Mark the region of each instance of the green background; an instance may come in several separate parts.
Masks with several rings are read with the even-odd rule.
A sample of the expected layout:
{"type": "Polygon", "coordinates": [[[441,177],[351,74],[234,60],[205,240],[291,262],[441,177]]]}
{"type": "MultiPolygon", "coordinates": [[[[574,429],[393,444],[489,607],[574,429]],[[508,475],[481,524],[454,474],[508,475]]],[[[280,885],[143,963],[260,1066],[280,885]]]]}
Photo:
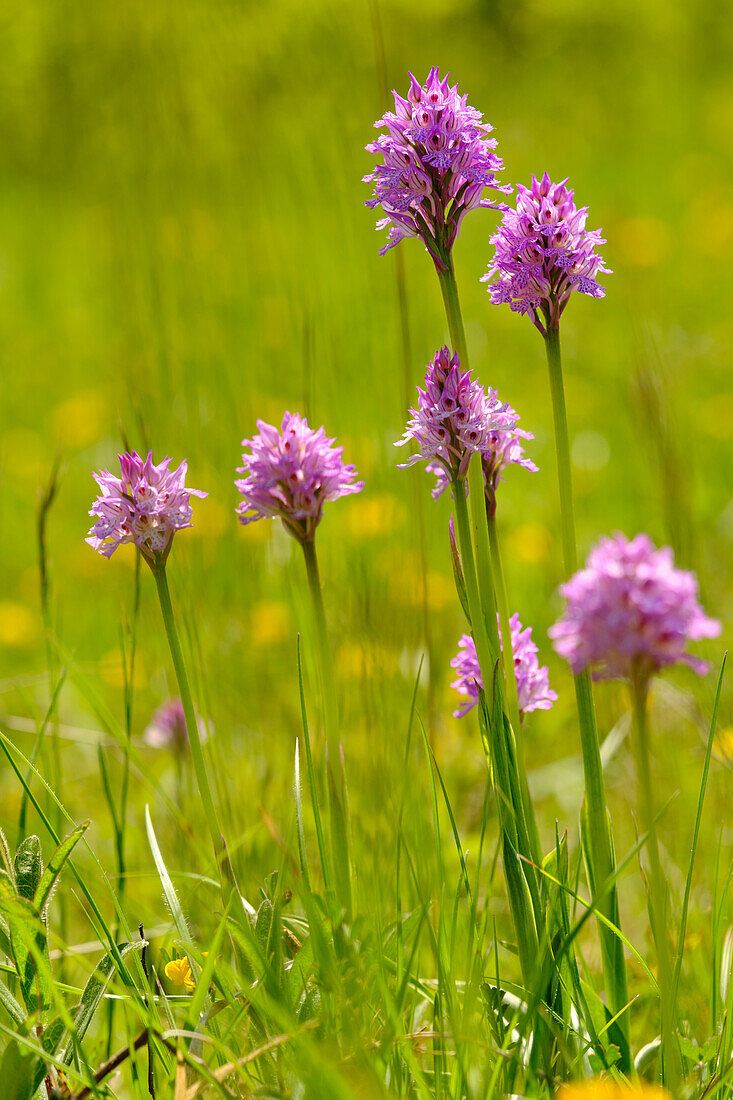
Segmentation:
{"type": "MultiPolygon", "coordinates": [[[[318,538],[344,714],[343,738],[351,782],[358,865],[364,883],[387,876],[410,700],[425,641],[420,529],[425,529],[432,691],[424,671],[417,703],[457,804],[467,847],[478,826],[486,774],[475,717],[454,720],[450,662],[463,625],[452,587],[447,535],[449,501],[432,502],[423,470],[396,470],[407,399],[447,330],[433,267],[418,241],[403,243],[411,354],[404,364],[394,253],[380,259],[373,214],[364,207],[372,124],[385,107],[380,35],[388,84],[404,93],[409,69],[422,79],[438,63],[494,126],[507,181],[528,183],[533,172],[570,179],[593,227],[604,227],[607,297],[599,302],[576,295],[562,322],[581,555],[602,533],[647,531],[699,574],[705,608],[724,622],[723,638],[695,650],[719,665],[730,632],[733,553],[729,304],[733,217],[730,194],[733,105],[730,28],[717,4],[607,2],[383,3],[378,13],[366,3],[127,2],[119,5],[30,1],[0,10],[0,717],[25,752],[47,700],[46,658],[38,592],[37,497],[59,454],[63,473],[48,525],[54,627],[67,654],[119,719],[123,703],[118,631],[131,612],[135,560],[127,548],[107,562],[84,545],[95,468],[113,466],[122,443],[189,461],[189,483],[211,494],[195,506],[195,530],[178,536],[168,570],[189,641],[201,709],[213,722],[216,780],[249,890],[278,859],[260,807],[287,833],[294,739],[299,729],[295,632],[304,625],[304,576],[296,545],[269,521],[243,530],[235,521],[234,471],[257,416],[277,423],[285,409],[302,411],[338,438],[366,481],[365,493],[329,507],[318,538]]],[[[575,833],[581,789],[572,687],[568,670],[552,653],[545,632],[560,611],[561,556],[550,407],[542,340],[527,320],[491,304],[479,278],[488,265],[495,212],[467,216],[454,253],[474,371],[520,411],[539,473],[510,470],[500,492],[499,517],[511,605],[533,632],[560,700],[552,711],[533,715],[526,738],[547,844],[557,817],[575,833]]],[[[662,827],[662,842],[684,867],[715,680],[680,670],[654,689],[653,714],[660,800],[681,791],[662,827]]],[[[85,692],[70,682],[61,695],[62,797],[74,817],[92,817],[95,848],[111,864],[110,832],[94,752],[100,726],[85,692]]],[[[151,577],[143,574],[134,724],[137,742],[154,708],[174,690],[151,577]]],[[[711,781],[689,927],[705,947],[711,868],[731,788],[722,733],[711,781]]],[[[166,755],[142,748],[144,767],[130,805],[135,902],[144,897],[155,921],[158,892],[141,826],[148,773],[172,788],[173,770],[166,755]]],[[[609,766],[608,779],[619,850],[633,842],[634,772],[624,743],[609,766]]],[[[624,720],[629,705],[622,685],[601,685],[596,694],[602,733],[624,720]]],[[[645,927],[637,875],[621,884],[631,939],[645,927]]],[[[2,778],[2,824],[13,836],[21,800],[17,782],[2,778]]],[[[704,997],[709,961],[704,950],[692,957],[704,997]]],[[[174,831],[159,808],[159,835],[175,849],[174,831]]],[[[194,798],[185,806],[193,834],[203,835],[194,798]]],[[[730,722],[731,686],[723,686],[722,728],[730,722]]],[[[411,773],[419,791],[428,780],[418,755],[411,773]]]]}

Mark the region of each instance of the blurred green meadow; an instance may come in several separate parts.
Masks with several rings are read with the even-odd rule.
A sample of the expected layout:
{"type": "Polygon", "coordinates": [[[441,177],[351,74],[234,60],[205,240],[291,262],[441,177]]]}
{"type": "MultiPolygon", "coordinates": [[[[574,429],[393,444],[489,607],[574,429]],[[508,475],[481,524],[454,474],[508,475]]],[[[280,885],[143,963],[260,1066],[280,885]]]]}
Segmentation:
{"type": "MultiPolygon", "coordinates": [[[[48,664],[68,670],[55,713],[58,759],[47,737],[37,762],[75,820],[91,819],[90,842],[108,875],[115,876],[113,833],[96,754],[101,742],[114,785],[123,759],[110,720],[123,724],[124,680],[120,642],[133,616],[136,559],[128,546],[107,562],[85,545],[94,469],[113,465],[123,445],[189,461],[188,483],[211,494],[195,506],[195,528],[177,538],[168,571],[184,629],[199,709],[211,724],[210,763],[240,884],[249,897],[295,846],[292,793],[294,743],[300,729],[296,636],[302,631],[307,681],[311,651],[298,546],[273,522],[239,527],[233,477],[257,417],[278,423],[285,409],[300,411],[335,435],[366,481],[365,494],[329,507],[317,537],[340,691],[361,908],[389,915],[399,806],[408,791],[409,827],[427,896],[435,879],[428,771],[416,726],[406,751],[411,698],[422,661],[417,706],[453,802],[464,847],[474,859],[487,780],[476,715],[454,720],[450,662],[464,625],[453,587],[447,531],[450,501],[432,502],[424,469],[396,470],[407,403],[447,330],[436,279],[419,242],[403,243],[410,364],[405,363],[394,252],[382,259],[363,177],[373,160],[364,150],[388,92],[438,63],[494,126],[507,182],[528,182],[533,172],[567,177],[607,240],[607,298],[574,300],[562,323],[580,555],[603,533],[646,531],[699,574],[703,605],[724,623],[723,638],[695,649],[714,664],[705,680],[682,668],[655,684],[652,711],[659,803],[676,794],[659,827],[675,911],[682,893],[716,678],[733,619],[733,406],[730,325],[733,141],[732,23],[715,3],[562,0],[380,3],[129,0],[120,4],[28,0],[0,11],[0,726],[28,757],[49,701],[48,664]],[[39,595],[38,500],[58,461],[60,483],[45,524],[53,640],[47,644],[39,595]]],[[[482,284],[497,214],[480,210],[466,219],[454,254],[474,372],[520,412],[538,474],[509,470],[498,507],[510,605],[532,629],[560,700],[551,711],[534,713],[526,734],[527,759],[546,848],[554,843],[556,819],[576,846],[582,778],[571,677],[545,636],[560,610],[561,553],[551,410],[542,343],[528,320],[491,305],[482,284]]],[[[170,756],[141,743],[151,712],[175,690],[152,579],[142,571],[132,721],[136,758],[129,798],[125,906],[130,925],[166,928],[169,920],[143,827],[147,802],[188,916],[202,945],[213,928],[211,890],[193,874],[211,871],[204,822],[191,778],[180,792],[170,756]],[[159,790],[175,797],[184,822],[173,820],[159,790]]],[[[693,886],[681,1003],[687,1016],[705,1019],[713,965],[710,920],[714,867],[731,863],[732,683],[726,679],[693,886]]],[[[621,684],[595,691],[601,734],[615,733],[606,775],[618,853],[636,839],[634,768],[626,741],[628,698],[621,684]]],[[[634,861],[619,883],[624,930],[644,955],[651,951],[639,868],[634,861]]],[[[0,825],[14,842],[24,796],[16,775],[2,766],[0,825]]],[[[92,938],[80,906],[70,897],[65,938],[72,944],[92,938]]],[[[507,915],[499,888],[481,899],[501,923],[507,915]]],[[[597,967],[597,936],[589,933],[583,949],[597,967]]],[[[26,828],[49,837],[30,806],[26,828]]],[[[446,826],[445,859],[457,858],[446,826]]]]}

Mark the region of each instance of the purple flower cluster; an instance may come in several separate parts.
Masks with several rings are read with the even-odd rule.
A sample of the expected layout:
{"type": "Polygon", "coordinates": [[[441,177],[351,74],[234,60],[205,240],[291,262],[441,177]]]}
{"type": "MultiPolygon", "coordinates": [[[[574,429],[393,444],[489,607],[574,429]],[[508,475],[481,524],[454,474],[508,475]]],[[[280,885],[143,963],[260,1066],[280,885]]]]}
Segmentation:
{"type": "Polygon", "coordinates": [[[186,487],[184,483],[188,464],[184,460],[175,471],[168,470],[170,458],[166,458],[157,466],[153,464],[151,451],[144,461],[136,452],[120,454],[121,476],[117,477],[106,470],[93,474],[101,491],[89,514],[96,519],[85,541],[96,551],[109,558],[121,544],[133,542],[152,565],[163,563],[167,558],[175,531],[192,526],[191,496],[206,498],[207,493],[186,487]]]}
{"type": "MultiPolygon", "coordinates": [[[[445,481],[465,477],[470,457],[473,452],[493,453],[493,441],[501,434],[514,430],[518,416],[507,404],[500,401],[494,390],[485,391],[478,381],[472,380],[469,371],[462,372],[457,354],[453,357],[445,346],[438,351],[427,367],[424,390],[418,387],[418,408],[410,408],[410,420],[402,438],[396,445],[401,446],[413,440],[420,448],[400,468],[406,468],[424,459],[433,472],[440,468],[445,471],[445,481]]],[[[446,485],[438,485],[440,492],[446,485]]]]}
{"type": "Polygon", "coordinates": [[[688,642],[717,636],[721,630],[720,623],[706,616],[698,601],[698,585],[694,574],[674,568],[673,551],[668,547],[657,550],[647,535],[641,534],[629,541],[622,533],[601,540],[588,557],[586,565],[559,589],[568,602],[564,614],[549,632],[557,652],[569,662],[575,674],[590,666],[596,679],[630,679],[634,674],[648,676],[667,666],[683,661],[701,675],[707,670],[706,664],[685,652],[688,642]]]}
{"type": "MultiPolygon", "coordinates": [[[[187,749],[189,741],[182,703],[180,699],[176,698],[168,701],[160,706],[153,715],[149,724],[143,734],[144,741],[152,748],[166,748],[176,752],[181,752],[187,749]]],[[[207,739],[207,730],[203,719],[199,717],[197,721],[200,743],[205,743],[207,739]]]]}
{"type": "MultiPolygon", "coordinates": [[[[548,669],[538,663],[538,650],[532,639],[532,629],[523,627],[516,613],[509,619],[520,715],[539,709],[550,709],[559,696],[549,687],[548,669]]],[[[450,684],[467,701],[453,712],[455,717],[463,717],[477,704],[479,688],[484,689],[473,637],[465,632],[460,638],[458,655],[450,663],[457,673],[457,679],[450,684]]]]}
{"type": "Polygon", "coordinates": [[[394,91],[395,110],[384,114],[374,125],[387,131],[366,149],[384,160],[363,181],[374,183],[374,197],[365,204],[372,209],[380,205],[386,217],[377,223],[377,229],[389,229],[388,242],[381,250],[382,255],[405,237],[418,237],[423,240],[439,271],[446,269],[452,247],[466,212],[479,207],[501,208],[501,204],[481,198],[486,187],[508,194],[512,188],[496,183],[496,174],[504,166],[495,151],[496,141],[488,136],[493,127],[482,121],[482,114],[467,104],[467,98],[448,85],[448,74],[441,80],[437,68],[432,68],[424,86],[410,73],[411,86],[405,99],[394,91]]]}
{"type": "Polygon", "coordinates": [[[566,187],[567,180],[555,186],[546,172],[540,181],[533,177],[531,188],[517,186],[516,210],[505,206],[502,222],[490,241],[495,247],[494,259],[482,281],[488,282],[492,303],[509,303],[512,310],[529,315],[544,336],[547,327],[556,327],[572,292],[577,291],[595,297],[603,297],[605,292],[595,278],[601,272],[610,273],[596,247],[606,242],[599,231],[585,230],[588,207],[575,208],[573,191],[566,187]]]}
{"type": "Polygon", "coordinates": [[[242,455],[243,466],[237,472],[245,474],[234,483],[244,499],[236,510],[243,525],[268,517],[280,517],[287,530],[301,542],[312,540],[321,518],[324,504],[346,495],[363,491],[364,481],[357,481],[356,467],[344,463],[342,459],[343,448],[334,446],[335,440],[326,436],[323,426],[314,431],[300,415],[285,412],[280,430],[258,419],[259,434],[241,444],[252,453],[242,455]]]}
{"type": "MultiPolygon", "coordinates": [[[[520,415],[510,406],[506,405],[496,415],[496,420],[499,425],[506,423],[506,427],[498,427],[490,433],[489,448],[482,450],[482,462],[487,500],[492,511],[496,508],[496,490],[504,470],[511,465],[517,465],[531,472],[536,472],[539,468],[524,452],[521,440],[530,440],[534,438],[532,433],[515,427],[520,415]]],[[[435,475],[436,481],[432,491],[433,498],[437,500],[442,493],[450,486],[450,478],[445,466],[439,461],[431,461],[427,467],[427,471],[435,475]]]]}

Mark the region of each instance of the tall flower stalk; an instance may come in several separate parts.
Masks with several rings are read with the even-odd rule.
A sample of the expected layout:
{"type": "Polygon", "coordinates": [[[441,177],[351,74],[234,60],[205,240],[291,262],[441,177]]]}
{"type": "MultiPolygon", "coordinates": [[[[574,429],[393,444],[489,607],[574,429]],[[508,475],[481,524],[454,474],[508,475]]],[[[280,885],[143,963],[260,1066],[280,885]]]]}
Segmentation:
{"type": "Polygon", "coordinates": [[[169,470],[170,458],[155,466],[151,451],[144,460],[135,452],[120,454],[121,472],[119,477],[105,471],[93,475],[101,491],[90,512],[95,521],[86,540],[93,549],[109,559],[122,544],[133,543],[153,573],[165,629],[180,695],[197,783],[220,874],[232,884],[233,876],[208,777],[194,705],[169,590],[166,568],[175,533],[192,525],[191,497],[206,497],[206,493],[185,486],[187,466],[185,461],[174,471],[169,470]]]}
{"type": "MultiPolygon", "coordinates": [[[[502,566],[495,515],[487,515],[488,534],[494,581],[494,587],[503,653],[513,654],[512,636],[506,591],[502,566]]],[[[517,744],[518,759],[522,770],[523,786],[527,785],[521,739],[521,722],[517,681],[513,659],[507,658],[504,663],[507,691],[508,706],[517,744]]]]}
{"type": "Polygon", "coordinates": [[[491,686],[482,715],[482,725],[490,724],[491,736],[487,742],[502,795],[498,798],[506,835],[512,834],[510,860],[517,861],[517,874],[507,874],[524,975],[528,980],[537,963],[537,926],[543,921],[535,865],[540,859],[538,834],[525,783],[519,781],[514,733],[508,718],[484,500],[485,492],[481,453],[491,446],[491,429],[498,426],[491,416],[506,409],[487,403],[477,384],[470,382],[466,341],[452,259],[452,249],[467,211],[481,207],[498,207],[498,202],[482,198],[486,188],[508,193],[511,188],[497,183],[496,176],[502,165],[481,115],[433,69],[423,87],[411,74],[411,86],[406,99],[395,93],[395,112],[387,112],[375,125],[388,131],[367,148],[383,160],[366,180],[375,184],[374,198],[366,205],[381,207],[386,217],[377,226],[389,230],[387,249],[409,236],[421,238],[434,263],[442,291],[455,358],[449,365],[437,356],[405,438],[420,442],[421,457],[440,467],[443,485],[451,484],[471,624],[484,683],[491,686]],[[476,453],[472,508],[473,536],[465,495],[471,455],[476,453]],[[523,888],[532,894],[529,910],[522,895],[523,888]]]}
{"type": "MultiPolygon", "coordinates": [[[[574,675],[574,680],[584,774],[585,796],[582,813],[584,848],[592,893],[596,892],[616,872],[609,813],[607,808],[600,745],[590,674],[586,668],[574,675]]],[[[578,565],[569,438],[560,346],[559,327],[548,326],[544,338],[548,363],[554,422],[564,565],[566,577],[575,572],[578,565]]],[[[609,1006],[612,1015],[623,1013],[619,1021],[628,1043],[629,1030],[628,1013],[629,995],[622,941],[608,925],[599,922],[603,966],[609,1006]]],[[[620,928],[620,911],[615,883],[600,899],[599,909],[615,928],[620,928]]]]}
{"type": "MultiPolygon", "coordinates": [[[[493,461],[493,469],[485,469],[486,462],[474,462],[471,474],[474,527],[481,576],[485,578],[484,614],[491,619],[498,653],[498,636],[493,608],[498,611],[501,634],[504,642],[505,697],[517,745],[517,759],[525,806],[525,813],[531,823],[534,857],[540,859],[539,838],[534,814],[529,797],[525,764],[521,747],[521,728],[516,680],[513,665],[508,610],[495,522],[495,496],[496,482],[505,463],[493,461]]],[[[452,257],[446,268],[438,273],[452,343],[465,369],[468,369],[468,351],[452,257]]],[[[510,417],[503,422],[511,431],[495,431],[488,454],[496,455],[516,437],[516,415],[505,407],[502,412],[509,411],[510,417]]],[[[537,469],[525,460],[521,463],[531,469],[537,469]]]]}
{"type": "Polygon", "coordinates": [[[590,554],[585,567],[560,588],[567,601],[566,611],[550,632],[558,652],[568,660],[576,676],[593,670],[597,678],[626,680],[630,685],[634,718],[634,745],[639,785],[639,816],[648,838],[652,926],[657,952],[659,974],[663,1077],[674,1093],[681,1073],[680,1057],[676,1039],[672,971],[667,935],[666,892],[656,831],[655,802],[651,775],[647,715],[648,686],[652,676],[667,666],[683,661],[701,674],[708,670],[706,664],[685,651],[688,642],[718,636],[722,626],[705,614],[698,601],[695,575],[675,569],[671,549],[656,550],[646,534],[629,541],[621,534],[601,541],[590,554]]]}
{"type": "MultiPolygon", "coordinates": [[[[517,763],[511,728],[507,729],[505,684],[502,672],[495,603],[487,548],[479,537],[475,550],[464,485],[459,483],[454,486],[455,517],[470,619],[482,681],[486,688],[485,701],[480,712],[484,744],[492,766],[495,785],[498,789],[497,806],[503,834],[511,847],[504,846],[504,859],[509,897],[523,976],[528,989],[536,978],[538,954],[538,925],[541,919],[541,903],[536,867],[540,858],[536,845],[537,831],[531,804],[527,807],[517,780],[517,763]],[[517,858],[523,855],[529,862],[521,866],[517,858]],[[527,819],[528,809],[531,815],[531,825],[527,819]]],[[[473,535],[482,531],[481,525],[474,522],[473,535]]],[[[470,465],[481,474],[480,460],[470,465]]]]}
{"type": "Polygon", "coordinates": [[[232,879],[226,847],[209,782],[202,748],[200,732],[170,595],[165,563],[151,565],[155,581],[165,629],[179,690],[195,775],[218,865],[227,878],[232,879]]]}
{"type": "MultiPolygon", "coordinates": [[[[484,746],[491,763],[503,836],[505,861],[511,862],[506,875],[523,973],[528,985],[535,975],[538,955],[538,928],[544,920],[536,868],[541,858],[531,803],[524,798],[512,728],[508,718],[486,518],[485,455],[492,455],[497,434],[511,434],[518,416],[491,391],[487,393],[447,348],[442,348],[428,365],[424,388],[419,389],[417,407],[412,410],[401,444],[413,443],[419,448],[406,460],[405,467],[424,460],[437,478],[436,493],[450,485],[453,494],[455,519],[467,605],[481,677],[486,690],[479,709],[484,746]]],[[[462,327],[459,313],[454,320],[462,327]]]]}
{"type": "Polygon", "coordinates": [[[246,476],[234,482],[243,498],[237,510],[243,525],[266,518],[280,518],[286,530],[302,547],[313,615],[318,674],[326,742],[328,791],[331,810],[331,834],[335,865],[335,877],[340,901],[347,920],[351,920],[353,905],[349,856],[347,792],[340,745],[337,699],[331,647],[329,640],[315,542],[317,528],[321,521],[325,503],[363,490],[364,482],[358,481],[355,466],[343,463],[343,448],[334,446],[335,440],[327,437],[323,426],[314,431],[300,415],[286,412],[279,429],[258,419],[258,435],[243,441],[243,465],[238,471],[246,476]]]}
{"type": "MultiPolygon", "coordinates": [[[[578,568],[569,439],[560,346],[559,322],[573,291],[601,298],[605,293],[595,276],[607,270],[596,247],[605,242],[598,231],[586,231],[587,208],[576,209],[573,192],[563,183],[554,186],[546,172],[540,181],[534,177],[530,188],[518,186],[516,208],[506,208],[499,228],[491,240],[496,254],[484,278],[494,304],[508,303],[513,311],[528,315],[545,340],[553,413],[560,505],[560,515],[565,573],[568,577],[578,568]]],[[[574,677],[585,784],[585,796],[582,814],[584,847],[591,891],[594,895],[615,873],[615,861],[605,794],[600,747],[589,672],[580,670],[574,677]]],[[[609,1007],[614,1017],[618,1013],[627,1048],[622,1054],[628,1068],[628,992],[623,946],[613,929],[599,921],[603,967],[609,1007]]],[[[620,918],[616,886],[614,882],[598,901],[601,913],[615,928],[619,927],[620,918]]]]}

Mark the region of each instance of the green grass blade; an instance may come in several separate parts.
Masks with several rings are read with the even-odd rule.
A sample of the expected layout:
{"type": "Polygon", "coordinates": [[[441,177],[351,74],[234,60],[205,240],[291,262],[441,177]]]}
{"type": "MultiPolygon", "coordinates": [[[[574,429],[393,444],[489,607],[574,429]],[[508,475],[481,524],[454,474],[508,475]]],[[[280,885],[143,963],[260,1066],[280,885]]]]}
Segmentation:
{"type": "Polygon", "coordinates": [[[26,1018],[26,1012],[7,987],[4,982],[0,981],[0,1006],[2,1006],[16,1025],[22,1025],[26,1018]]]}
{"type": "Polygon", "coordinates": [[[295,749],[294,774],[294,792],[297,832],[300,868],[305,888],[310,894],[310,883],[307,852],[303,820],[299,749],[299,742],[296,738],[295,749]]]}
{"type": "Polygon", "coordinates": [[[686,880],[681,913],[678,943],[672,982],[672,1000],[676,1005],[683,957],[692,879],[707,784],[724,674],[727,658],[727,651],[721,663],[711,720],[701,781],[688,870],[686,880]]]}
{"type": "Polygon", "coordinates": [[[145,806],[145,817],[146,831],[150,848],[166,901],[168,905],[181,941],[187,947],[195,947],[194,942],[184,913],[161,853],[153,826],[148,804],[145,806]]]}
{"type": "MultiPolygon", "coordinates": [[[[75,825],[70,815],[44,778],[10,739],[0,729],[0,750],[2,750],[21,784],[27,792],[29,799],[49,833],[58,845],[62,841],[29,785],[31,780],[25,778],[13,757],[14,752],[37,778],[41,783],[51,799],[70,823],[75,825]]],[[[111,953],[115,959],[121,977],[135,989],[126,966],[117,949],[115,938],[83,876],[78,871],[72,859],[69,859],[69,866],[95,918],[94,928],[98,936],[107,940],[111,953]]],[[[126,931],[127,925],[124,913],[119,906],[117,897],[105,874],[102,875],[108,888],[121,926],[126,931]]],[[[100,865],[85,837],[85,844],[96,865],[100,865]]],[[[141,967],[138,977],[144,978],[141,967]]]]}

